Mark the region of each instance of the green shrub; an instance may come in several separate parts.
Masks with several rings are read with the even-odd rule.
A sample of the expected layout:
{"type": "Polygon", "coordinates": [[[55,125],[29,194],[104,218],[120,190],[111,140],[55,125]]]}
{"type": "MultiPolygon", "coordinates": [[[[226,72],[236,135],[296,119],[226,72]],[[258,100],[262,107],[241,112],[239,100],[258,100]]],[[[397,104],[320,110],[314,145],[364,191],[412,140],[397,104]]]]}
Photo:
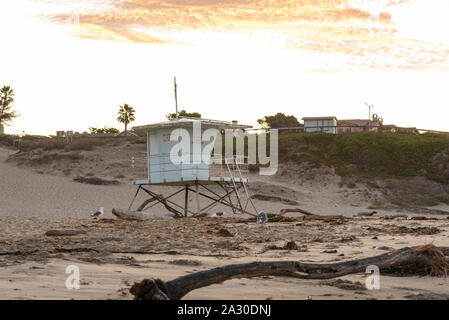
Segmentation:
{"type": "Polygon", "coordinates": [[[351,175],[359,175],[369,177],[392,178],[409,178],[423,173],[430,179],[441,182],[448,183],[448,178],[441,175],[437,166],[432,163],[432,157],[444,150],[449,150],[449,137],[440,135],[422,135],[402,133],[369,132],[345,133],[336,135],[321,133],[279,133],[279,161],[307,162],[317,165],[325,165],[334,167],[337,174],[342,176],[351,175]]]}

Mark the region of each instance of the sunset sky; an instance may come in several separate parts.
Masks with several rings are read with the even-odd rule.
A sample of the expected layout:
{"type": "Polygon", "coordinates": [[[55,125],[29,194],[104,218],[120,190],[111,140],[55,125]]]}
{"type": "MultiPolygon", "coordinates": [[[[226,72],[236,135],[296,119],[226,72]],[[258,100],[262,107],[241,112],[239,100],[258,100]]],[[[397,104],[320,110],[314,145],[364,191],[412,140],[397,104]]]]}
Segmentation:
{"type": "Polygon", "coordinates": [[[255,125],[258,118],[278,112],[295,115],[299,119],[305,116],[335,116],[339,118],[368,118],[367,102],[374,105],[373,112],[384,118],[385,124],[449,131],[449,0],[111,0],[1,0],[0,5],[0,25],[2,32],[0,48],[0,86],[11,85],[16,93],[15,106],[21,116],[5,129],[7,133],[54,134],[56,130],[87,131],[89,126],[120,126],[116,121],[118,107],[126,102],[136,109],[136,126],[163,120],[167,113],[174,112],[173,77],[178,79],[179,108],[202,113],[205,118],[229,120],[255,125]]]}

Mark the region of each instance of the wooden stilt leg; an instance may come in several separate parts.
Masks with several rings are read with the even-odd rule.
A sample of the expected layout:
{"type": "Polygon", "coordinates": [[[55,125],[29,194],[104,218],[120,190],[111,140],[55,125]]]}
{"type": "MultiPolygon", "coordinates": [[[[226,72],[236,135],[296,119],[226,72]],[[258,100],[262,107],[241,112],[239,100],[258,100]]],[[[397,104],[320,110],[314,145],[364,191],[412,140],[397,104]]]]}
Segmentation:
{"type": "MultiPolygon", "coordinates": [[[[231,207],[233,211],[234,215],[235,214],[237,213],[234,206],[232,200],[231,195],[229,192],[228,197],[229,201],[232,207],[231,207]]],[[[229,189],[229,185],[228,183],[224,184],[226,185],[226,189],[224,190],[228,191],[229,189]]]]}
{"type": "Polygon", "coordinates": [[[201,209],[200,205],[199,192],[199,184],[197,183],[195,184],[196,190],[196,194],[197,210],[197,214],[199,214],[201,209]]]}
{"type": "Polygon", "coordinates": [[[188,213],[188,194],[189,190],[187,185],[185,188],[185,213],[184,211],[185,217],[187,217],[188,213]]]}
{"type": "Polygon", "coordinates": [[[131,208],[139,192],[142,187],[140,184],[133,199],[132,200],[131,204],[129,206],[128,210],[131,210],[131,208]]]}

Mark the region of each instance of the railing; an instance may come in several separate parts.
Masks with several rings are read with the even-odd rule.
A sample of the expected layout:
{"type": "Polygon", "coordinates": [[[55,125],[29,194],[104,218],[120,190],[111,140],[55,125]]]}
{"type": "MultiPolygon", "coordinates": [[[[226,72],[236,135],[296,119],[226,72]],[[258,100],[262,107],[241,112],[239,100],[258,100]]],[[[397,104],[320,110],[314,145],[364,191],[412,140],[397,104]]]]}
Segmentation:
{"type": "Polygon", "coordinates": [[[231,175],[234,177],[239,177],[241,173],[245,177],[249,172],[248,168],[249,166],[248,161],[248,157],[244,156],[236,155],[228,157],[221,157],[221,161],[213,162],[209,165],[210,176],[215,177],[231,177],[231,175]]]}
{"type": "Polygon", "coordinates": [[[149,157],[145,156],[133,157],[128,160],[123,160],[121,161],[128,164],[130,170],[127,176],[131,176],[135,179],[146,179],[149,177],[148,170],[149,168],[151,176],[156,176],[160,175],[161,179],[179,174],[179,178],[188,176],[199,177],[205,176],[210,177],[220,177],[227,178],[244,176],[249,172],[248,167],[248,157],[235,155],[228,157],[220,157],[221,160],[211,159],[210,163],[203,162],[199,163],[194,163],[190,162],[186,163],[181,162],[176,164],[170,160],[170,154],[160,154],[158,155],[153,155],[149,157]]]}

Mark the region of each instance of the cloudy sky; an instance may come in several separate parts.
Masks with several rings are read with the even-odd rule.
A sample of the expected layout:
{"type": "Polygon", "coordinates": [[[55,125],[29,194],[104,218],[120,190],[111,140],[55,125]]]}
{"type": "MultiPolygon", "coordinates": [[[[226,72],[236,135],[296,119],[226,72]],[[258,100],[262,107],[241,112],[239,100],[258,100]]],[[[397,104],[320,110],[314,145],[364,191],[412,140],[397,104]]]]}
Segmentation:
{"type": "Polygon", "coordinates": [[[164,120],[167,113],[174,111],[173,76],[178,79],[180,109],[200,112],[205,118],[233,120],[255,125],[258,118],[280,111],[297,117],[334,115],[338,118],[368,118],[367,102],[374,105],[373,112],[384,118],[384,123],[449,131],[449,1],[445,0],[55,0],[1,0],[0,5],[0,25],[2,32],[0,48],[0,85],[11,85],[16,91],[16,108],[21,115],[6,131],[12,133],[54,134],[56,130],[86,131],[89,126],[120,126],[115,120],[118,107],[125,102],[135,107],[137,114],[136,125],[164,120]]]}

